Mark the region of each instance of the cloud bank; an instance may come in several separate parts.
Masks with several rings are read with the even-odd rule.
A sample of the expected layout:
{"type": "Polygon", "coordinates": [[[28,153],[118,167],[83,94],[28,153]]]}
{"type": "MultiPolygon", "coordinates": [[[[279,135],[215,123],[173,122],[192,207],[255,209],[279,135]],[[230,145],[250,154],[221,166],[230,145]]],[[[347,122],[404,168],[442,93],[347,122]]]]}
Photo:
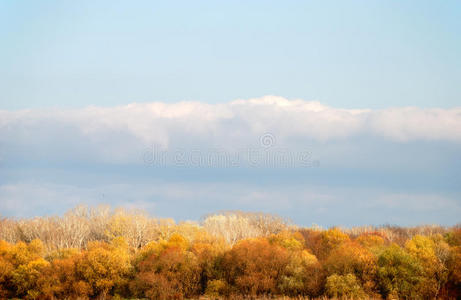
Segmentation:
{"type": "Polygon", "coordinates": [[[461,143],[461,108],[443,109],[426,109],[410,107],[381,110],[333,108],[314,101],[290,100],[281,97],[268,96],[260,98],[245,100],[237,100],[222,104],[209,104],[197,102],[182,102],[171,104],[159,102],[147,103],[137,103],[115,107],[90,107],[69,110],[65,109],[9,111],[0,111],[0,142],[4,147],[3,156],[8,158],[9,150],[25,157],[33,153],[23,153],[29,149],[34,149],[44,156],[51,146],[62,152],[55,157],[65,157],[70,154],[81,159],[99,160],[111,162],[133,162],[135,153],[147,145],[154,144],[165,149],[185,147],[219,147],[225,149],[232,149],[251,146],[258,143],[260,136],[268,132],[277,137],[277,141],[286,146],[303,145],[320,142],[338,141],[363,137],[402,143],[417,141],[444,141],[452,143],[461,143]]]}
{"type": "Polygon", "coordinates": [[[461,159],[461,108],[450,109],[406,107],[378,110],[333,108],[315,101],[295,100],[272,96],[214,104],[195,102],[163,103],[137,103],[114,107],[89,107],[78,109],[63,109],[0,111],[0,211],[9,215],[24,215],[60,212],[78,203],[108,203],[143,207],[154,213],[179,218],[189,218],[218,209],[262,210],[281,213],[302,224],[324,221],[323,225],[340,224],[386,223],[411,224],[427,221],[448,224],[456,223],[461,209],[461,159]],[[260,169],[245,165],[232,166],[216,164],[195,166],[146,164],[145,155],[155,147],[175,158],[178,150],[193,154],[196,149],[206,152],[217,150],[233,154],[255,149],[264,154],[309,154],[308,159],[320,164],[299,170],[303,165],[282,165],[266,164],[260,169]]]}

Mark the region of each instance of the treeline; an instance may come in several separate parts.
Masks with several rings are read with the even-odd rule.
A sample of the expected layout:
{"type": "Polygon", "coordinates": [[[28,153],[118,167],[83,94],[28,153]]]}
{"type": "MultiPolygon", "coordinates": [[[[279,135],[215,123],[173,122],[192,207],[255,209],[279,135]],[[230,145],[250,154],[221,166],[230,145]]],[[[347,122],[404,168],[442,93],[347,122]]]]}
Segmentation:
{"type": "Polygon", "coordinates": [[[225,212],[206,216],[199,222],[176,223],[172,220],[151,218],[143,212],[118,209],[77,207],[63,216],[26,219],[0,219],[0,298],[47,299],[85,299],[134,298],[167,299],[197,298],[204,295],[210,298],[276,297],[280,296],[313,298],[320,297],[359,299],[363,298],[386,299],[461,299],[461,227],[424,226],[408,228],[390,226],[322,229],[318,227],[300,228],[277,216],[259,213],[225,212]]]}

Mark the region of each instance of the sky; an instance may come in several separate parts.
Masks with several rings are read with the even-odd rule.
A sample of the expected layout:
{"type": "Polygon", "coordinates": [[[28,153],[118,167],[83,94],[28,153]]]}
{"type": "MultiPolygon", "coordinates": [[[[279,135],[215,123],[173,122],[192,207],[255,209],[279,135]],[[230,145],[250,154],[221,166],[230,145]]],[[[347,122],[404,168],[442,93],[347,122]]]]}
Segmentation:
{"type": "Polygon", "coordinates": [[[20,217],[59,214],[80,203],[95,205],[100,203],[146,209],[152,215],[180,220],[195,219],[210,212],[232,209],[277,213],[302,225],[318,224],[324,226],[378,224],[416,225],[426,223],[452,225],[460,222],[461,206],[461,3],[456,1],[194,1],[1,1],[0,11],[0,215],[20,217]]]}

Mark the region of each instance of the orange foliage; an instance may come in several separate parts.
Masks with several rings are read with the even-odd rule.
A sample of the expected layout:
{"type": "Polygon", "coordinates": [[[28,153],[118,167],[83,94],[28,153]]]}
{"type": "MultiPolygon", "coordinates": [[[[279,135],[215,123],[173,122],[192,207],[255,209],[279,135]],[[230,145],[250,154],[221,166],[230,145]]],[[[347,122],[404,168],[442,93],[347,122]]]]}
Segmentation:
{"type": "Polygon", "coordinates": [[[142,257],[137,266],[138,270],[135,281],[132,285],[132,289],[134,293],[141,293],[142,296],[152,299],[176,299],[193,296],[199,294],[200,271],[200,267],[196,256],[190,251],[188,251],[188,243],[182,236],[175,234],[170,238],[168,242],[149,246],[150,250],[146,253],[141,253],[142,257]]]}
{"type": "Polygon", "coordinates": [[[171,299],[195,298],[200,296],[240,298],[266,296],[270,297],[289,296],[361,298],[456,299],[461,298],[461,229],[430,226],[407,228],[392,226],[377,228],[369,227],[341,230],[337,227],[322,231],[319,227],[295,229],[275,217],[263,214],[235,213],[208,217],[202,225],[192,222],[175,223],[170,221],[152,219],[146,215],[120,210],[112,214],[108,208],[94,211],[78,210],[63,218],[35,219],[27,221],[2,220],[9,230],[0,230],[9,243],[0,239],[0,299],[85,299],[128,298],[171,299]],[[16,225],[17,238],[12,238],[16,225]],[[41,224],[48,224],[42,228],[37,228],[41,224]],[[70,228],[79,229],[75,233],[70,228]]]}
{"type": "Polygon", "coordinates": [[[238,242],[231,250],[224,255],[222,264],[225,271],[225,278],[228,283],[234,286],[242,293],[248,295],[272,294],[277,292],[277,282],[289,262],[289,254],[288,250],[278,245],[269,243],[268,239],[250,239],[238,242]]]}
{"type": "Polygon", "coordinates": [[[375,290],[374,281],[373,281],[376,273],[377,263],[377,257],[367,249],[355,242],[348,241],[335,248],[330,254],[324,263],[324,267],[328,274],[331,275],[335,274],[342,275],[352,274],[359,280],[363,287],[368,292],[372,292],[375,290]]]}

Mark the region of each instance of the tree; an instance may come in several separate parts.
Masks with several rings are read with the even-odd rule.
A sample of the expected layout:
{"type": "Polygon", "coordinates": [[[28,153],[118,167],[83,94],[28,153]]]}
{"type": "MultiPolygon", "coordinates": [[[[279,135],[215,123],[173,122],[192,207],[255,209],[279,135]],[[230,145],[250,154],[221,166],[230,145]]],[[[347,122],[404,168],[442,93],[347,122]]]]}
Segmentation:
{"type": "Polygon", "coordinates": [[[324,272],[323,272],[320,264],[315,256],[306,250],[301,250],[291,253],[288,263],[283,271],[283,273],[278,281],[278,285],[279,291],[283,294],[292,296],[303,295],[313,297],[319,296],[324,282],[324,272]]]}
{"type": "Polygon", "coordinates": [[[38,258],[28,262],[24,264],[19,265],[12,273],[12,281],[16,288],[16,295],[21,295],[27,299],[36,299],[41,293],[40,279],[41,279],[44,272],[49,266],[49,262],[42,258],[38,258]]]}
{"type": "Polygon", "coordinates": [[[255,237],[262,235],[259,229],[250,225],[249,219],[241,215],[233,214],[227,215],[212,215],[207,217],[203,222],[203,227],[212,235],[224,238],[224,239],[228,244],[233,245],[238,241],[246,238],[255,237]]]}
{"type": "Polygon", "coordinates": [[[459,299],[461,296],[461,246],[456,246],[451,249],[451,256],[448,262],[448,291],[446,292],[450,298],[454,298],[459,299]]]}
{"type": "Polygon", "coordinates": [[[12,246],[8,243],[4,241],[0,241],[0,298],[8,298],[14,295],[14,289],[12,281],[12,275],[14,270],[14,266],[10,259],[10,254],[12,246]]]}
{"type": "Polygon", "coordinates": [[[381,235],[375,234],[362,234],[355,239],[355,241],[363,247],[369,249],[373,252],[375,252],[379,251],[379,249],[385,245],[385,241],[383,237],[381,235]]]}
{"type": "MultiPolygon", "coordinates": [[[[194,254],[197,259],[197,262],[201,271],[200,278],[200,289],[202,293],[206,290],[211,291],[218,291],[215,289],[209,288],[209,281],[216,281],[215,278],[223,278],[219,272],[219,268],[217,268],[217,262],[219,257],[221,257],[227,248],[225,244],[221,242],[217,241],[209,241],[209,242],[197,240],[191,246],[190,251],[194,254]]],[[[215,287],[222,287],[220,284],[215,282],[215,287]]],[[[223,292],[226,289],[218,288],[219,291],[223,292]]]]}
{"type": "Polygon", "coordinates": [[[127,281],[126,277],[129,273],[131,268],[128,248],[125,241],[121,238],[116,238],[109,244],[102,242],[91,242],[88,246],[88,250],[84,251],[82,255],[76,263],[76,268],[77,276],[83,279],[84,282],[88,283],[91,288],[91,295],[104,297],[112,290],[123,289],[127,281]]]}
{"type": "Polygon", "coordinates": [[[268,236],[272,234],[276,234],[288,228],[288,221],[277,215],[265,213],[252,213],[237,211],[228,211],[207,216],[202,222],[202,226],[211,234],[215,236],[222,237],[230,244],[233,245],[238,241],[247,238],[264,236],[268,236]]]}
{"type": "Polygon", "coordinates": [[[85,278],[78,276],[81,275],[77,270],[77,263],[82,260],[82,255],[78,249],[63,249],[51,253],[47,258],[50,262],[50,266],[43,273],[40,282],[42,293],[45,297],[53,299],[76,298],[88,298],[93,292],[92,288],[85,278]]]}
{"type": "Polygon", "coordinates": [[[304,248],[304,240],[303,235],[299,232],[282,231],[280,233],[271,235],[267,238],[270,243],[274,245],[277,245],[287,250],[289,257],[288,263],[278,281],[277,285],[278,289],[282,294],[291,296],[304,295],[314,297],[320,295],[320,291],[322,287],[324,279],[324,273],[315,255],[314,255],[304,248]]]}
{"type": "Polygon", "coordinates": [[[350,274],[342,275],[334,274],[327,277],[326,288],[327,296],[337,298],[356,299],[360,299],[365,298],[365,294],[361,287],[360,282],[355,276],[354,274],[350,274]]]}
{"type": "Polygon", "coordinates": [[[330,252],[330,254],[324,263],[324,267],[328,274],[330,275],[334,274],[341,275],[353,274],[364,288],[366,292],[372,294],[375,290],[375,284],[374,280],[376,275],[377,265],[377,259],[374,254],[354,241],[349,241],[343,243],[339,246],[330,252]]]}
{"type": "Polygon", "coordinates": [[[418,286],[422,280],[423,271],[422,267],[417,260],[396,244],[392,244],[381,253],[378,258],[378,270],[377,274],[378,280],[378,284],[381,295],[386,298],[390,295],[396,296],[402,299],[412,299],[417,298],[418,292],[418,286]]]}
{"type": "Polygon", "coordinates": [[[289,262],[289,253],[286,249],[275,244],[271,244],[264,238],[256,238],[239,241],[229,252],[225,253],[222,261],[222,265],[227,283],[232,286],[243,295],[250,295],[273,294],[277,293],[277,285],[285,269],[289,262]]]}
{"type": "Polygon", "coordinates": [[[0,239],[9,243],[16,243],[20,238],[17,223],[14,219],[4,218],[0,217],[0,239]]]}
{"type": "Polygon", "coordinates": [[[48,266],[48,262],[43,257],[45,249],[43,243],[39,240],[34,240],[29,243],[19,242],[12,246],[3,242],[0,245],[0,251],[1,257],[0,262],[2,269],[0,277],[2,284],[1,292],[5,295],[14,295],[15,297],[30,298],[36,298],[40,292],[37,282],[40,277],[41,272],[48,266]]]}
{"type": "Polygon", "coordinates": [[[163,241],[146,245],[145,249],[141,249],[137,265],[137,273],[135,281],[132,284],[131,289],[136,293],[141,290],[141,296],[153,299],[163,299],[189,297],[199,294],[200,288],[200,267],[196,257],[192,252],[188,251],[189,246],[188,241],[178,234],[173,234],[167,242],[163,241]]]}
{"type": "Polygon", "coordinates": [[[450,254],[447,243],[443,241],[442,236],[427,237],[419,235],[415,235],[411,240],[407,241],[405,247],[409,254],[417,260],[422,267],[424,273],[424,277],[420,284],[419,290],[422,295],[426,297],[433,298],[437,297],[442,287],[446,283],[448,276],[448,269],[446,265],[450,254]]]}
{"type": "Polygon", "coordinates": [[[349,236],[343,232],[338,228],[331,228],[324,231],[312,230],[304,231],[303,234],[306,240],[306,244],[307,248],[311,249],[314,254],[321,260],[323,260],[327,258],[331,251],[340,246],[341,244],[350,240],[349,236]]]}
{"type": "Polygon", "coordinates": [[[151,229],[155,226],[149,219],[144,212],[135,210],[131,211],[121,209],[117,209],[107,222],[107,226],[106,235],[109,240],[118,237],[123,237],[127,242],[129,246],[136,250],[146,244],[148,240],[153,234],[151,229]]]}

